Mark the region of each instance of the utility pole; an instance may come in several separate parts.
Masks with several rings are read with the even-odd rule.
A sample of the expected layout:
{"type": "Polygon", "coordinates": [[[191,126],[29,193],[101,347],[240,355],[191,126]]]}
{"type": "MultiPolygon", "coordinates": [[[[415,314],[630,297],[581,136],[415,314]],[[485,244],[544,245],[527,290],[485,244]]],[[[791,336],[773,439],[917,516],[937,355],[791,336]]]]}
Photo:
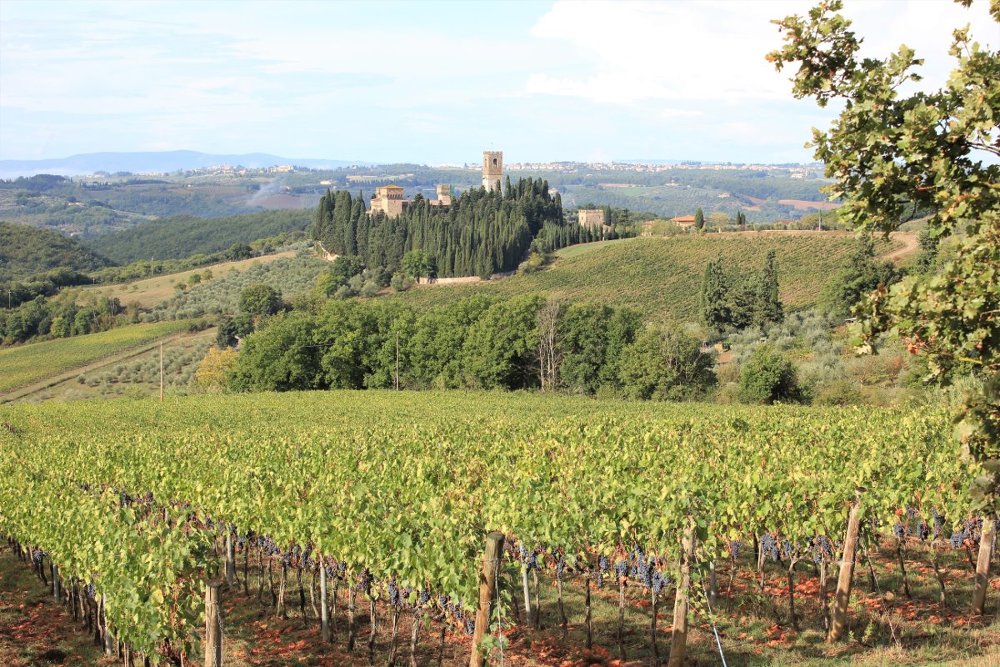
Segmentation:
{"type": "Polygon", "coordinates": [[[164,396],[164,376],[163,353],[163,344],[161,340],[159,348],[159,355],[160,377],[160,384],[159,399],[162,403],[164,396]]]}

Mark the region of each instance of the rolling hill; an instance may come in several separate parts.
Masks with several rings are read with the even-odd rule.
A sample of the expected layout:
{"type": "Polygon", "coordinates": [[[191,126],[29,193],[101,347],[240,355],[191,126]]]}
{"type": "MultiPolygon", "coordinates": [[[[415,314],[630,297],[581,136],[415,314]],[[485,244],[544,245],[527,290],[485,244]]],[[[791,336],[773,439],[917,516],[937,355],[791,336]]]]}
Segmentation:
{"type": "MultiPolygon", "coordinates": [[[[819,233],[754,233],[680,236],[669,238],[637,238],[572,246],[559,251],[550,266],[539,272],[480,283],[417,287],[394,297],[417,305],[432,305],[484,292],[508,296],[537,293],[554,299],[631,307],[651,320],[663,322],[697,321],[700,289],[704,267],[710,259],[721,258],[727,269],[759,270],[763,266],[768,250],[776,249],[781,299],[788,309],[804,308],[815,304],[824,286],[846,263],[854,249],[854,237],[848,233],[823,232],[819,233]]],[[[878,247],[882,254],[894,250],[901,243],[881,241],[878,247]]]]}
{"type": "Polygon", "coordinates": [[[312,219],[312,210],[300,211],[271,211],[218,218],[202,218],[186,216],[151,221],[129,229],[95,238],[89,242],[91,248],[114,261],[124,264],[141,259],[181,259],[196,254],[208,254],[224,250],[236,243],[249,243],[258,239],[274,236],[285,232],[306,230],[312,219]]]}
{"type": "Polygon", "coordinates": [[[53,231],[36,227],[0,221],[0,281],[23,278],[58,268],[64,268],[77,271],[89,271],[111,265],[110,261],[93,250],[72,239],[53,231]]]}

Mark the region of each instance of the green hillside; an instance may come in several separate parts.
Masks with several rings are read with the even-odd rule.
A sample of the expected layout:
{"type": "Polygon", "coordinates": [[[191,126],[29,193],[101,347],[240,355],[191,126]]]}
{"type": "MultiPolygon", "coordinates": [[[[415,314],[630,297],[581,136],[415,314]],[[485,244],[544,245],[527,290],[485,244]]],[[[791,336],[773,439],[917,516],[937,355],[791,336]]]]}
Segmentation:
{"type": "MultiPolygon", "coordinates": [[[[450,301],[483,291],[504,295],[539,293],[558,299],[631,307],[658,321],[694,321],[698,319],[699,293],[704,267],[712,258],[722,258],[727,268],[758,270],[763,266],[768,250],[774,248],[777,252],[781,300],[791,309],[807,307],[815,303],[823,287],[846,263],[854,248],[854,236],[840,233],[798,234],[745,233],[737,234],[628,239],[574,246],[561,250],[548,268],[532,274],[514,276],[482,284],[442,285],[412,289],[396,297],[413,304],[428,305],[450,301]]],[[[879,248],[883,253],[891,248],[888,242],[880,242],[879,248]]]]}
{"type": "Polygon", "coordinates": [[[129,229],[95,238],[89,243],[92,248],[115,261],[124,264],[143,259],[179,259],[198,254],[208,254],[224,250],[236,243],[248,244],[258,239],[274,236],[288,232],[305,230],[312,220],[312,211],[295,210],[291,211],[272,211],[218,218],[180,217],[151,221],[129,229]]]}
{"type": "Polygon", "coordinates": [[[24,225],[0,221],[0,281],[19,279],[58,268],[64,268],[79,271],[89,271],[110,265],[109,261],[77,241],[50,230],[24,225]]]}

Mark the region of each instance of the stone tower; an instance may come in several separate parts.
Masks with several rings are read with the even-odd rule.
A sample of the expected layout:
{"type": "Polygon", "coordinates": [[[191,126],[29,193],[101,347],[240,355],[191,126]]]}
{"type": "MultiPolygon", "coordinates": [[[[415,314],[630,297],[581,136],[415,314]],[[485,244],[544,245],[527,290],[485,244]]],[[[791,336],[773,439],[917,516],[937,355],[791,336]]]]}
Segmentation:
{"type": "Polygon", "coordinates": [[[500,187],[503,179],[503,155],[502,151],[484,151],[483,156],[483,187],[490,191],[500,187]]]}

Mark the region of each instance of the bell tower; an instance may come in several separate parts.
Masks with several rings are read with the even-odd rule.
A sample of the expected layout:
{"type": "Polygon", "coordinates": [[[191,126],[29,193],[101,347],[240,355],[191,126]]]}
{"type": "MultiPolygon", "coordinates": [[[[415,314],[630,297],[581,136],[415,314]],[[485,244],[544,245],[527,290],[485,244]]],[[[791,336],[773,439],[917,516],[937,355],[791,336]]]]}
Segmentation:
{"type": "Polygon", "coordinates": [[[503,155],[502,151],[483,151],[483,171],[482,182],[483,186],[487,191],[491,191],[495,189],[500,189],[503,177],[503,155]]]}

